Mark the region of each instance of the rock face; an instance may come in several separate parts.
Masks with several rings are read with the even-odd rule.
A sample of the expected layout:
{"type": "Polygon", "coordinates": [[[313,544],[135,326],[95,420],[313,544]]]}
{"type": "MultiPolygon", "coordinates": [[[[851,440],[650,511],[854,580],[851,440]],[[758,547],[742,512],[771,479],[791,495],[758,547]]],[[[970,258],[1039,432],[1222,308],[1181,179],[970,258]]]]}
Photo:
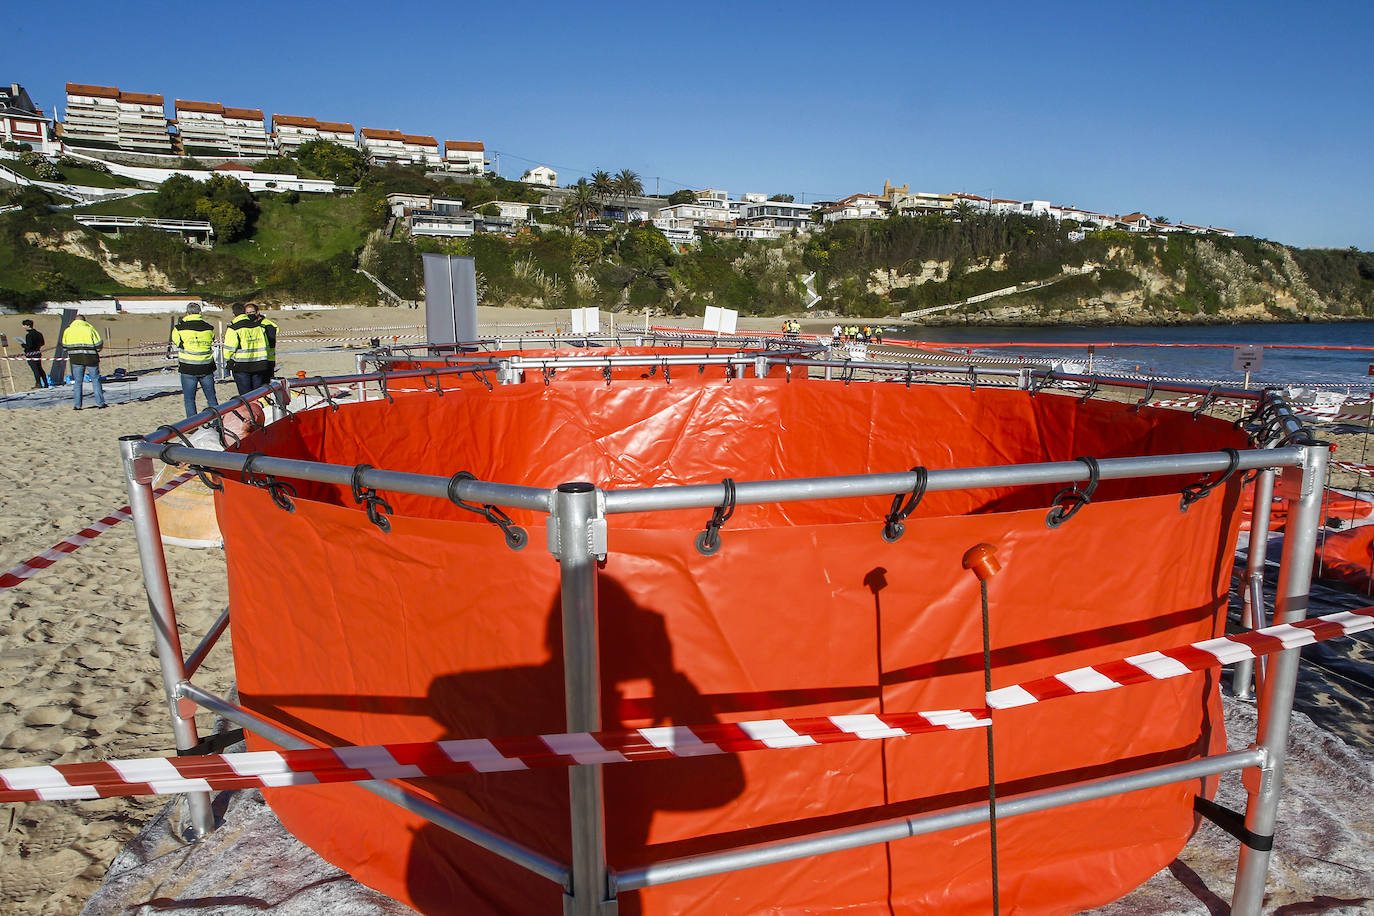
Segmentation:
{"type": "MultiPolygon", "coordinates": [[[[103,885],[83,911],[83,916],[112,916],[153,911],[176,916],[256,916],[265,912],[285,916],[400,916],[413,911],[357,883],[287,834],[257,791],[220,793],[215,800],[223,825],[198,844],[184,845],[174,828],[179,802],[170,803],[114,862],[103,885]]],[[[1374,777],[1374,758],[1356,751],[1297,713],[1294,718],[1286,778],[1264,909],[1265,914],[1321,913],[1325,916],[1357,916],[1374,910],[1374,799],[1368,789],[1374,777]]],[[[1180,856],[1129,896],[1091,912],[1096,916],[1191,916],[1226,913],[1234,880],[1238,843],[1214,825],[1204,822],[1180,856]]],[[[1226,698],[1226,722],[1232,750],[1245,747],[1255,733],[1256,714],[1252,703],[1226,698]]],[[[1217,801],[1235,810],[1244,810],[1245,796],[1238,774],[1224,776],[1217,801]]]]}
{"type": "Polygon", "coordinates": [[[176,289],[177,285],[163,272],[152,265],[146,265],[139,261],[122,261],[112,256],[101,240],[79,231],[69,231],[57,236],[47,236],[36,233],[26,233],[25,238],[36,246],[47,250],[58,251],[95,261],[106,275],[124,286],[135,289],[164,290],[176,289]]]}

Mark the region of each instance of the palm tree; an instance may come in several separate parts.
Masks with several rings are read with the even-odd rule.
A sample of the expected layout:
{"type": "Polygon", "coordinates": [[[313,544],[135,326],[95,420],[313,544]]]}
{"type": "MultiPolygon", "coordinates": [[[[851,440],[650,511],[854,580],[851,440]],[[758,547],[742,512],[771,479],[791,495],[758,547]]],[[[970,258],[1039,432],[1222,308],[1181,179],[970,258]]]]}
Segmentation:
{"type": "Polygon", "coordinates": [[[591,177],[591,187],[594,194],[603,206],[616,192],[613,178],[610,173],[604,170],[596,170],[591,177]]]}
{"type": "Polygon", "coordinates": [[[627,168],[620,171],[613,180],[614,190],[625,200],[625,223],[628,224],[631,197],[638,196],[643,193],[643,187],[639,174],[627,168]]]}
{"type": "Polygon", "coordinates": [[[580,223],[584,231],[590,219],[597,217],[601,214],[601,207],[593,187],[584,179],[579,179],[572,187],[572,193],[564,204],[564,208],[574,220],[580,223]]]}

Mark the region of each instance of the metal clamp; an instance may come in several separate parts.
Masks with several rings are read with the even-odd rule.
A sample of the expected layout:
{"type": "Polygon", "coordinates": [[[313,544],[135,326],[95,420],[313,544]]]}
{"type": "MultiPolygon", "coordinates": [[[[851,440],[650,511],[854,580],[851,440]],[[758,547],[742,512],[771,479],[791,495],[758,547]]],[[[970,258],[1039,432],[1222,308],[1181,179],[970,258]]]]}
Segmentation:
{"type": "Polygon", "coordinates": [[[1091,457],[1079,457],[1074,460],[1085,463],[1089,471],[1089,481],[1085,487],[1080,489],[1076,484],[1060,490],[1052,500],[1052,506],[1046,516],[1046,525],[1050,528],[1057,528],[1072,517],[1085,505],[1089,504],[1100,480],[1100,470],[1097,460],[1091,457]]]}
{"type": "Polygon", "coordinates": [[[1193,419],[1197,420],[1211,405],[1217,401],[1218,385],[1212,385],[1204,396],[1202,401],[1196,409],[1192,413],[1193,419]]]}
{"type": "Polygon", "coordinates": [[[524,529],[514,524],[513,520],[500,508],[489,503],[479,506],[466,502],[459,497],[458,493],[461,483],[466,480],[478,480],[471,472],[461,471],[451,477],[447,487],[447,495],[450,501],[460,508],[481,515],[489,521],[502,529],[508,547],[513,550],[522,550],[528,542],[528,534],[524,529]]]}
{"type": "Polygon", "coordinates": [[[1138,412],[1144,406],[1146,406],[1155,393],[1155,382],[1152,378],[1147,386],[1144,397],[1135,404],[1127,409],[1132,412],[1138,412]]]}
{"type": "Polygon", "coordinates": [[[266,457],[263,452],[255,451],[246,456],[240,472],[240,481],[244,484],[268,490],[274,504],[285,511],[294,513],[295,507],[291,497],[298,497],[296,489],[292,484],[278,480],[270,475],[256,475],[252,469],[253,464],[260,458],[266,457]]]}
{"type": "Polygon", "coordinates": [[[1034,398],[1043,388],[1052,387],[1054,380],[1054,371],[1052,367],[1046,372],[1041,381],[1037,384],[1033,377],[1030,383],[1029,388],[1030,397],[1034,398]]]}
{"type": "Polygon", "coordinates": [[[719,551],[721,544],[720,529],[733,515],[736,504],[736,492],[734,480],[725,477],[722,482],[724,489],[724,501],[713,510],[713,515],[695,541],[696,550],[704,556],[710,556],[719,551]]]}
{"type": "Polygon", "coordinates": [[[915,466],[910,469],[915,475],[915,483],[910,494],[899,493],[894,496],[889,514],[886,518],[882,531],[883,539],[892,544],[903,536],[905,529],[904,521],[919,504],[925,493],[928,479],[927,469],[923,466],[915,466]]]}
{"type": "Polygon", "coordinates": [[[1099,383],[1096,376],[1090,377],[1090,385],[1087,391],[1079,400],[1079,405],[1085,405],[1100,389],[1099,383]]]}
{"type": "Polygon", "coordinates": [[[384,532],[389,532],[391,528],[390,520],[383,514],[382,509],[387,514],[393,514],[392,506],[378,494],[375,488],[364,487],[361,480],[363,472],[373,469],[373,465],[362,463],[354,467],[350,480],[350,486],[355,503],[365,504],[366,513],[369,520],[384,532]]]}

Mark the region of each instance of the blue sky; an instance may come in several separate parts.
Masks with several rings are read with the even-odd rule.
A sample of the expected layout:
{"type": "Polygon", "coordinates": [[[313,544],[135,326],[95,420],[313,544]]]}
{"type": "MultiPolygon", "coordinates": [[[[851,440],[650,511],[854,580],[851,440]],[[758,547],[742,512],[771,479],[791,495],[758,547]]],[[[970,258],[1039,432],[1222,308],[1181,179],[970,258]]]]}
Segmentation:
{"type": "Polygon", "coordinates": [[[549,4],[289,3],[192,4],[62,1],[10,14],[3,80],[20,82],[48,110],[63,103],[65,81],[94,83],[178,97],[454,139],[482,139],[510,178],[539,162],[556,167],[563,184],[592,169],[634,169],[650,191],[710,187],[827,199],[880,190],[885,179],[923,191],[965,191],[1223,226],[1294,245],[1374,249],[1374,179],[1371,175],[1374,4],[1325,2],[867,3],[741,2],[549,4]]]}

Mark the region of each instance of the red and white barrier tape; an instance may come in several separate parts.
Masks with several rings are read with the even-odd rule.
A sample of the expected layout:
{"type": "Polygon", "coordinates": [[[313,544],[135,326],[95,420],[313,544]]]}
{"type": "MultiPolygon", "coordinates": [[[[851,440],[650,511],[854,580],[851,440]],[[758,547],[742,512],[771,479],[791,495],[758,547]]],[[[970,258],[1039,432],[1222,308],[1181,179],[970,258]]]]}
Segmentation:
{"type": "MultiPolygon", "coordinates": [[[[0,593],[12,588],[50,566],[115,525],[132,517],[130,507],[126,505],[49,549],[14,568],[0,575],[0,593]]],[[[154,499],[161,496],[195,476],[193,472],[187,471],[154,490],[154,499]]]]}
{"type": "MultiPolygon", "coordinates": [[[[911,713],[846,715],[498,739],[480,739],[67,764],[0,770],[0,802],[99,798],[120,795],[165,794],[448,775],[700,756],[764,749],[785,749],[851,741],[896,738],[928,732],[989,726],[988,708],[911,713]]],[[[1373,606],[1200,642],[1163,652],[1153,652],[992,691],[985,696],[991,709],[1006,709],[1073,694],[1096,692],[1151,680],[1166,679],[1374,628],[1373,606]]]]}
{"type": "Polygon", "coordinates": [[[1329,464],[1334,467],[1353,472],[1357,474],[1370,475],[1374,475],[1374,466],[1357,464],[1355,463],[1332,459],[1329,464]]]}

